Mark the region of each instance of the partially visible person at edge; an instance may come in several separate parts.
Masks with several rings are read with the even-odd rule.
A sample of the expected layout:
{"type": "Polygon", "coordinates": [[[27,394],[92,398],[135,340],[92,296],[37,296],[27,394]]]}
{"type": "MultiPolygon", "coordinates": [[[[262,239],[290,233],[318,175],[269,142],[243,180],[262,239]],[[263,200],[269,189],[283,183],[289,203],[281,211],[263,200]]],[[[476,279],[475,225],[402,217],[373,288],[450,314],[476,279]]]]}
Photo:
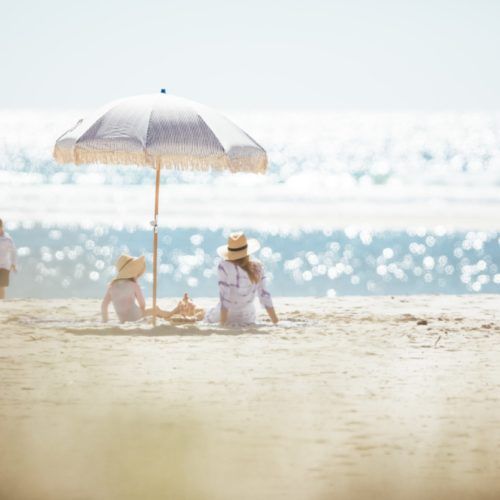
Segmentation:
{"type": "MultiPolygon", "coordinates": [[[[153,312],[152,308],[146,309],[145,299],[137,280],[144,274],[146,268],[145,259],[143,256],[137,258],[126,255],[121,255],[117,261],[116,266],[118,273],[109,285],[101,306],[102,319],[104,323],[108,321],[108,312],[109,304],[112,303],[120,322],[137,321],[142,319],[147,316],[151,316],[153,312]]],[[[180,322],[192,322],[203,317],[204,313],[202,309],[196,308],[186,293],[184,297],[172,311],[165,311],[157,307],[156,314],[160,318],[176,320],[180,322]]]]}
{"type": "Polygon", "coordinates": [[[10,271],[16,271],[16,264],[17,254],[15,245],[13,239],[4,230],[3,222],[0,218],[0,300],[5,299],[5,289],[9,286],[10,280],[10,271]]]}
{"type": "Polygon", "coordinates": [[[223,326],[227,324],[244,326],[254,324],[256,320],[256,314],[254,301],[257,294],[261,304],[266,310],[269,317],[274,325],[279,321],[274,308],[271,296],[266,287],[266,279],[263,266],[260,262],[251,259],[250,255],[260,248],[259,242],[254,239],[247,239],[243,232],[230,234],[226,245],[219,247],[217,253],[224,259],[218,267],[219,303],[206,313],[205,320],[210,323],[219,323],[223,326]]]}

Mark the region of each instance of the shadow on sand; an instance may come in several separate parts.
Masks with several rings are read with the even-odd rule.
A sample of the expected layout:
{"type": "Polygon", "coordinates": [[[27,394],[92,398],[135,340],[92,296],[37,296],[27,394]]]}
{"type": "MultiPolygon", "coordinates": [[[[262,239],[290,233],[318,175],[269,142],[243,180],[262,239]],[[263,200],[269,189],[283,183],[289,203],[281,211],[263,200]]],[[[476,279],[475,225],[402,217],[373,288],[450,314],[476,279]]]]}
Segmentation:
{"type": "Polygon", "coordinates": [[[149,326],[136,327],[118,326],[104,326],[100,325],[75,328],[64,328],[62,332],[74,335],[87,336],[132,336],[155,337],[182,336],[199,336],[201,337],[213,335],[228,335],[232,336],[252,334],[267,335],[271,333],[266,325],[243,328],[231,328],[213,327],[202,325],[175,325],[163,324],[155,327],[149,326]]]}

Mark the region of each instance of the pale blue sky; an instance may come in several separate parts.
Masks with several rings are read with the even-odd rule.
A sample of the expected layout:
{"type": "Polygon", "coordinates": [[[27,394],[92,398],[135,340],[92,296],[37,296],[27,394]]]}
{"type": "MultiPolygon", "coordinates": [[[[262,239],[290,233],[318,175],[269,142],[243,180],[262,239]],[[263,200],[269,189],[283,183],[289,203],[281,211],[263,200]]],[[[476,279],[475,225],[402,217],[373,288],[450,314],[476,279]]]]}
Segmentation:
{"type": "Polygon", "coordinates": [[[420,110],[446,109],[469,110],[500,109],[500,1],[494,0],[264,0],[242,1],[78,0],[0,0],[0,107],[30,107],[55,108],[96,107],[114,98],[155,91],[164,86],[173,93],[222,108],[329,108],[333,109],[420,110]]]}

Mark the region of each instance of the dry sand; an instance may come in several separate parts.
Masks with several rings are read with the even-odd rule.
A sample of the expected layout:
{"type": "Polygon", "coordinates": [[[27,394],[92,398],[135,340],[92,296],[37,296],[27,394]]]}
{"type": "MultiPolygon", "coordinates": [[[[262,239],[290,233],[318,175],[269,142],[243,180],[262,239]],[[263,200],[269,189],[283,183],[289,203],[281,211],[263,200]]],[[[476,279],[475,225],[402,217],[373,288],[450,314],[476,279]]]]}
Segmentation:
{"type": "Polygon", "coordinates": [[[356,297],[332,299],[276,299],[282,322],[277,328],[268,324],[239,332],[208,327],[188,327],[100,324],[98,300],[6,301],[0,305],[0,498],[12,500],[125,499],[427,499],[500,499],[500,296],[470,296],[356,297]]]}

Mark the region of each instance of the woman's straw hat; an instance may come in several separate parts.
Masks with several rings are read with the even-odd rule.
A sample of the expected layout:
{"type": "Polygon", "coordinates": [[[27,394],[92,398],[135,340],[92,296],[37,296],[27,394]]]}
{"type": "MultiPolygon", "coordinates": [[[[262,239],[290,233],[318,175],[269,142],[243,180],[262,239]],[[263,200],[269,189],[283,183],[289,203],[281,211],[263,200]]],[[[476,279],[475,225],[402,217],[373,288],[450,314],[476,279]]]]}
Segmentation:
{"type": "Polygon", "coordinates": [[[137,258],[124,254],[117,259],[116,266],[118,273],[113,281],[121,279],[137,278],[142,275],[145,271],[146,267],[145,261],[145,257],[143,256],[137,258]]]}
{"type": "Polygon", "coordinates": [[[260,249],[260,243],[255,239],[247,239],[243,232],[238,232],[230,234],[227,244],[218,248],[217,251],[218,255],[224,259],[231,261],[240,259],[249,255],[260,249]]]}

